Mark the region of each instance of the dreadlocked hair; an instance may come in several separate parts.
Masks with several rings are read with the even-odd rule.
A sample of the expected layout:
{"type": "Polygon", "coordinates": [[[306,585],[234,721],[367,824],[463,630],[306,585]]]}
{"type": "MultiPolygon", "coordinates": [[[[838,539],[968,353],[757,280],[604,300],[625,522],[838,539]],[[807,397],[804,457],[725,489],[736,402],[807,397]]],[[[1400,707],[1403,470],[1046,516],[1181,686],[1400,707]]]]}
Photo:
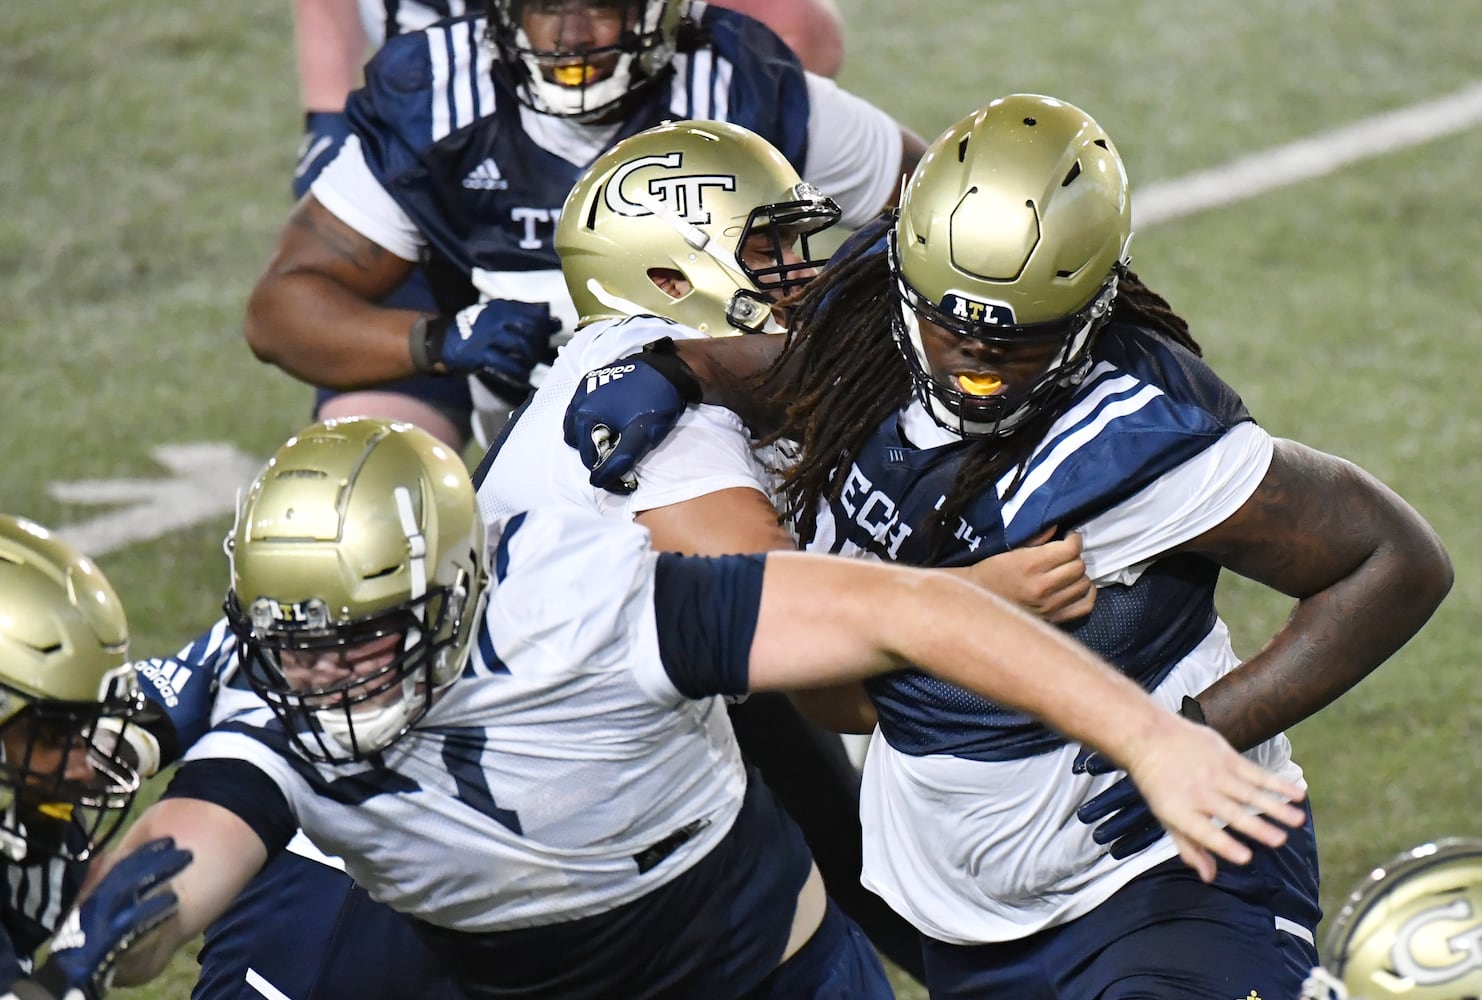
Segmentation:
{"type": "MultiPolygon", "coordinates": [[[[790,438],[801,444],[801,458],[782,475],[783,516],[792,520],[802,545],[815,537],[820,502],[838,502],[855,460],[877,426],[908,403],[914,390],[909,369],[891,332],[896,301],[887,255],[866,242],[843,259],[832,261],[818,278],[781,305],[791,306],[788,341],[776,362],[757,377],[753,389],[769,408],[786,415],[779,429],[762,440],[763,445],[790,438]]],[[[1074,396],[1067,391],[1006,439],[964,439],[965,455],[934,523],[924,527],[934,556],[952,537],[951,530],[969,506],[1012,468],[1018,468],[1004,495],[1012,496],[1019,487],[1034,449],[1074,396]]],[[[1130,270],[1119,281],[1119,292],[1109,319],[1137,325],[1198,355],[1202,352],[1184,320],[1130,270]]]]}
{"type": "Polygon", "coordinates": [[[1172,309],[1165,299],[1145,285],[1133,271],[1127,270],[1119,283],[1119,292],[1111,313],[1111,318],[1143,327],[1201,357],[1203,350],[1190,334],[1187,322],[1172,309]]]}
{"type": "Polygon", "coordinates": [[[846,474],[875,427],[911,399],[911,376],[897,353],[891,330],[892,311],[896,308],[887,256],[866,242],[841,259],[832,260],[820,275],[782,305],[791,307],[786,345],[775,363],[759,375],[755,385],[758,397],[776,412],[786,414],[779,429],[762,440],[761,445],[791,438],[801,445],[801,459],[782,474],[783,516],[791,518],[804,545],[814,537],[820,499],[838,500],[846,474]]]}

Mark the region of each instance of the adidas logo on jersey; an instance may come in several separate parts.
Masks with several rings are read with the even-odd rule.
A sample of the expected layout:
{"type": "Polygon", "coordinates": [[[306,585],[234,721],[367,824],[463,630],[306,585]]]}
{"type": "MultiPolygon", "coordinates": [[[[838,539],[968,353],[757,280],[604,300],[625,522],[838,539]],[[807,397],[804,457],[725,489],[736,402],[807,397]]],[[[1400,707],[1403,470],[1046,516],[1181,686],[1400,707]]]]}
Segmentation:
{"type": "Polygon", "coordinates": [[[468,174],[462,181],[462,186],[467,189],[474,190],[507,190],[509,186],[508,181],[504,179],[494,159],[490,157],[485,159],[468,174]]]}
{"type": "Polygon", "coordinates": [[[178,706],[180,694],[193,676],[193,671],[182,664],[168,660],[150,660],[137,664],[137,671],[139,675],[149,680],[156,688],[167,707],[172,708],[178,706]]]}
{"type": "Polygon", "coordinates": [[[586,385],[586,391],[590,393],[598,387],[620,379],[626,374],[632,373],[635,369],[635,365],[631,364],[610,366],[588,373],[586,385]]]}

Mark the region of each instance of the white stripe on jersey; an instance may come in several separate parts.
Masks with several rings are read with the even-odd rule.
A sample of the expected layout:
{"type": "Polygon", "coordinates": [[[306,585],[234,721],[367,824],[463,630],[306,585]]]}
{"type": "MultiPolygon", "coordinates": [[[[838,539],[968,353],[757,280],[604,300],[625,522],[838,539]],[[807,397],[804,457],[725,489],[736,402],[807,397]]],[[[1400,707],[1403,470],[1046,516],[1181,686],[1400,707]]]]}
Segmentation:
{"type": "Polygon", "coordinates": [[[431,138],[435,142],[475,121],[475,111],[480,117],[490,115],[495,105],[495,93],[491,75],[493,56],[491,46],[484,41],[484,18],[471,21],[460,21],[448,27],[427,29],[424,40],[428,47],[432,79],[429,96],[431,104],[431,138]]]}
{"type": "MultiPolygon", "coordinates": [[[[1034,466],[1021,483],[1019,491],[1012,498],[1001,500],[1002,515],[1005,527],[1009,527],[1020,510],[1066,461],[1070,460],[1081,446],[1094,439],[1117,418],[1137,411],[1165,394],[1156,386],[1145,384],[1129,397],[1106,405],[1099,413],[1095,411],[1107,396],[1135,385],[1137,380],[1129,375],[1124,378],[1109,379],[1106,384],[1080,399],[1055,422],[1045,436],[1047,441],[1060,437],[1047,455],[1036,454],[1030,459],[1034,466]],[[1087,421],[1071,433],[1064,433],[1082,421],[1087,421]],[[1094,419],[1086,420],[1094,412],[1094,419]]],[[[1019,471],[1013,468],[995,484],[1001,499],[1019,471]]]]}

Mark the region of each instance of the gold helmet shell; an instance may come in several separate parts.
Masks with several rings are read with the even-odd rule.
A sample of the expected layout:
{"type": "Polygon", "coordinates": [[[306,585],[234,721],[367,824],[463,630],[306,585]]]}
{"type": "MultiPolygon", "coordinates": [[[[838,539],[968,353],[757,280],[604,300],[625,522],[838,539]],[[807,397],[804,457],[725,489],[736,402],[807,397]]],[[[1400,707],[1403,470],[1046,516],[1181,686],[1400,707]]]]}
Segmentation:
{"type": "Polygon", "coordinates": [[[470,478],[460,456],[426,432],[408,424],[362,417],[316,423],[282,445],[249,488],[227,545],[232,568],[227,614],[240,641],[248,680],[279,714],[309,756],[323,760],[357,759],[391,745],[424,715],[436,693],[454,680],[466,660],[487,588],[485,533],[470,478]],[[402,637],[396,657],[372,678],[353,677],[339,690],[318,689],[311,697],[289,685],[281,667],[284,651],[335,655],[393,634],[402,637]]]}
{"type": "Polygon", "coordinates": [[[1322,971],[1342,988],[1331,991],[1355,1000],[1468,1000],[1482,996],[1482,839],[1449,838],[1418,846],[1371,872],[1348,896],[1332,923],[1322,946],[1322,971]]]}
{"type": "Polygon", "coordinates": [[[1095,332],[1111,310],[1131,235],[1131,204],[1128,180],[1121,158],[1106,132],[1084,110],[1052,97],[1020,93],[991,101],[951,126],[932,143],[904,189],[897,224],[890,238],[891,265],[903,311],[896,335],[919,387],[939,422],[953,430],[984,435],[1006,434],[1084,376],[1095,332]],[[985,400],[931,378],[917,325],[923,319],[961,336],[1008,345],[1059,341],[1064,348],[1037,383],[985,400]]]}
{"type": "Polygon", "coordinates": [[[108,581],[92,560],[42,526],[22,518],[0,514],[0,728],[7,732],[0,762],[0,846],[12,859],[44,853],[74,860],[86,859],[117,831],[140,785],[139,775],[121,747],[143,704],[132,666],[127,661],[129,634],[124,608],[108,581]],[[67,762],[70,751],[47,755],[37,751],[62,736],[86,747],[89,777],[77,778],[67,762]],[[50,757],[58,761],[54,769],[41,767],[37,762],[50,757]]]}
{"type": "Polygon", "coordinates": [[[762,330],[770,318],[773,300],[809,280],[823,262],[809,257],[808,239],[838,221],[839,207],[802,179],[782,154],[762,137],[739,126],[721,122],[680,121],[645,130],[618,143],[594,161],[569,194],[556,227],[555,245],[581,324],[639,314],[664,316],[714,337],[762,330]],[[650,272],[676,272],[690,288],[676,298],[655,284],[650,272]],[[764,236],[770,262],[758,267],[741,252],[757,236],[764,236]],[[785,257],[783,249],[798,239],[798,257],[785,257]]]}

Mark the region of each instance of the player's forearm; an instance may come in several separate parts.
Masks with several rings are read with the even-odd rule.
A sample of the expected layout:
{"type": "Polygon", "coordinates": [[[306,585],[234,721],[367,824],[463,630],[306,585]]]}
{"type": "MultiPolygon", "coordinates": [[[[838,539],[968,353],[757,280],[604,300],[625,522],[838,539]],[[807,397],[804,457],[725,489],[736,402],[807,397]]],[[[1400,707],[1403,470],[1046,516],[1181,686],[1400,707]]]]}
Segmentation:
{"type": "Polygon", "coordinates": [[[249,300],[245,327],[248,344],[259,359],[277,366],[297,378],[316,385],[343,390],[369,387],[415,373],[410,350],[410,329],[421,313],[411,310],[382,308],[368,303],[337,284],[333,279],[311,272],[299,271],[263,277],[249,300]]]}
{"type": "Polygon", "coordinates": [[[1140,689],[1075,640],[997,597],[945,573],[796,553],[769,554],[750,660],[750,685],[753,690],[827,686],[911,664],[997,703],[1036,716],[1068,738],[1090,744],[1120,763],[1173,716],[1160,708],[1140,689]]]}
{"type": "Polygon", "coordinates": [[[701,387],[703,402],[723,406],[738,414],[757,438],[779,426],[785,414],[778,409],[768,407],[756,398],[755,379],[781,356],[787,338],[782,333],[684,341],[676,342],[676,352],[694,374],[701,387]]]}
{"type": "Polygon", "coordinates": [[[878,615],[876,619],[895,639],[893,655],[999,704],[1034,716],[1069,739],[1091,745],[1123,764],[1133,751],[1165,725],[1170,715],[1149,698],[1145,692],[1077,641],[1004,600],[943,574],[924,570],[912,614],[897,625],[878,615]]]}

